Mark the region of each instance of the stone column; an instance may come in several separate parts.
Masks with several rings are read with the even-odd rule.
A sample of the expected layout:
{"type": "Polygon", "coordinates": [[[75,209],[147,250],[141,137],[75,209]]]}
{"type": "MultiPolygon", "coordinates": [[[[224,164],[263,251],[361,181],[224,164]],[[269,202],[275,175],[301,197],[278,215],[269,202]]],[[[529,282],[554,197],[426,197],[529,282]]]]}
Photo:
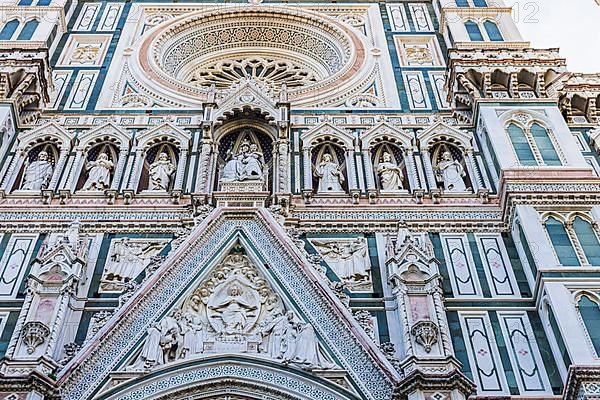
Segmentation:
{"type": "Polygon", "coordinates": [[[285,139],[279,139],[277,142],[277,153],[278,159],[276,167],[277,168],[277,172],[274,171],[277,182],[276,193],[285,193],[289,192],[289,176],[288,172],[290,167],[289,162],[289,141],[286,137],[285,139]]]}
{"type": "Polygon", "coordinates": [[[356,165],[354,157],[354,153],[352,149],[346,149],[345,154],[346,163],[347,167],[347,173],[348,185],[351,192],[359,190],[356,181],[356,165]]]}
{"type": "Polygon", "coordinates": [[[303,191],[312,191],[313,189],[312,172],[312,168],[311,151],[310,147],[303,147],[303,160],[304,180],[304,184],[303,191]]]}
{"type": "Polygon", "coordinates": [[[188,149],[181,149],[180,152],[179,157],[176,174],[174,183],[173,190],[180,190],[182,189],[188,155],[188,149]]]}
{"type": "Polygon", "coordinates": [[[0,189],[8,193],[10,192],[18,173],[22,166],[24,162],[26,157],[26,153],[22,150],[18,150],[13,156],[11,162],[7,163],[3,179],[1,184],[0,189]]]}
{"type": "Polygon", "coordinates": [[[368,149],[364,149],[362,153],[363,163],[365,167],[366,177],[367,191],[375,191],[376,189],[375,178],[375,174],[372,161],[370,156],[370,152],[368,149]]]}
{"type": "Polygon", "coordinates": [[[421,149],[421,155],[424,165],[425,169],[425,173],[430,190],[437,189],[437,185],[434,172],[430,152],[425,149],[421,149]]]}
{"type": "Polygon", "coordinates": [[[127,186],[127,190],[136,191],[137,185],[138,185],[141,172],[141,168],[143,164],[145,151],[138,147],[135,151],[135,158],[127,186]]]}
{"type": "Polygon", "coordinates": [[[110,190],[118,190],[122,176],[123,176],[125,165],[127,159],[128,153],[128,148],[123,148],[119,150],[118,161],[115,168],[115,172],[112,180],[110,190]]]}
{"type": "Polygon", "coordinates": [[[65,164],[67,160],[69,150],[63,146],[59,152],[59,156],[58,160],[55,165],[53,175],[47,189],[53,191],[56,189],[60,175],[64,168],[65,164]]]}
{"type": "Polygon", "coordinates": [[[210,161],[212,150],[212,139],[203,138],[202,140],[200,158],[199,156],[198,169],[196,179],[196,184],[194,190],[196,192],[200,192],[208,195],[209,189],[209,179],[210,173],[209,169],[210,165],[210,161]]]}
{"type": "Polygon", "coordinates": [[[84,149],[80,147],[77,147],[75,157],[68,174],[67,180],[64,186],[64,188],[72,192],[74,192],[77,181],[77,176],[82,169],[82,162],[85,162],[84,157],[84,149]]]}
{"type": "Polygon", "coordinates": [[[472,149],[466,149],[466,158],[467,162],[466,163],[468,172],[471,179],[472,186],[473,192],[477,193],[479,189],[484,187],[483,181],[478,169],[476,163],[472,149]]]}
{"type": "Polygon", "coordinates": [[[407,178],[410,186],[411,190],[419,189],[421,188],[419,184],[418,175],[414,161],[414,157],[411,149],[404,149],[403,154],[405,164],[408,176],[407,178]]]}

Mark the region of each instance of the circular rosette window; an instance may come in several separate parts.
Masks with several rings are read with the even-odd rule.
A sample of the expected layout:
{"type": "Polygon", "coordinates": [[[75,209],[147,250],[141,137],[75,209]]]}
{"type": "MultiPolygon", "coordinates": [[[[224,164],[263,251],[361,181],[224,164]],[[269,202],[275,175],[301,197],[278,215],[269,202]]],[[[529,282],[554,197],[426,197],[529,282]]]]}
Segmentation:
{"type": "Polygon", "coordinates": [[[197,105],[205,99],[210,87],[214,85],[218,89],[226,89],[243,80],[253,79],[276,92],[285,84],[291,101],[295,106],[309,106],[341,104],[361,90],[372,75],[373,65],[367,43],[361,35],[351,27],[309,12],[279,7],[239,7],[227,7],[190,15],[169,19],[159,24],[144,36],[133,59],[138,66],[132,70],[148,92],[158,93],[165,99],[190,105],[197,105]]]}

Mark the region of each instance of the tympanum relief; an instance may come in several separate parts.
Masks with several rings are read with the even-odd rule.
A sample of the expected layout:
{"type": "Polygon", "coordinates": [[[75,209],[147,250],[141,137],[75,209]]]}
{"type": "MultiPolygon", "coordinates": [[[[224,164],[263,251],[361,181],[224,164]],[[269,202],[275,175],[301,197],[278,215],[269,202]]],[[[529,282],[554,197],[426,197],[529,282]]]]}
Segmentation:
{"type": "Polygon", "coordinates": [[[300,316],[288,308],[242,250],[236,249],[217,266],[207,279],[203,281],[185,301],[182,306],[172,311],[162,319],[148,328],[147,336],[138,358],[126,369],[133,371],[149,370],[173,362],[211,354],[234,353],[246,353],[279,361],[285,365],[292,364],[308,369],[328,369],[337,368],[323,353],[312,325],[303,321],[300,316]]]}
{"type": "Polygon", "coordinates": [[[168,242],[168,239],[132,239],[125,237],[124,238],[113,240],[110,247],[106,264],[101,281],[100,287],[102,291],[109,292],[120,292],[124,290],[126,283],[134,279],[150,264],[152,257],[158,255],[168,242]]]}
{"type": "Polygon", "coordinates": [[[368,245],[365,238],[344,239],[335,238],[337,239],[314,239],[309,241],[311,243],[338,277],[346,284],[350,291],[368,291],[372,290],[371,272],[371,266],[368,249],[368,245]]]}

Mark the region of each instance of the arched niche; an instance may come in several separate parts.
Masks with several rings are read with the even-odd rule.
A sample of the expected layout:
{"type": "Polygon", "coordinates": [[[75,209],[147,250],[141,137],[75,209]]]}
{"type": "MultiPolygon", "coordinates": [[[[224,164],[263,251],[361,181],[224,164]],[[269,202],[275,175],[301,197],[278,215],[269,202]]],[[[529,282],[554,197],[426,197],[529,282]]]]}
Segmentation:
{"type": "Polygon", "coordinates": [[[53,176],[56,171],[57,160],[60,158],[59,150],[56,144],[52,142],[42,142],[29,149],[25,155],[25,159],[22,165],[14,183],[13,190],[22,190],[41,191],[49,188],[53,176]]]}
{"type": "Polygon", "coordinates": [[[326,142],[320,144],[313,148],[311,152],[312,173],[312,187],[314,187],[316,195],[321,195],[347,193],[349,192],[348,177],[348,169],[344,149],[338,144],[330,142],[326,142]],[[330,162],[336,165],[339,172],[338,178],[336,182],[336,176],[332,176],[328,166],[324,165],[330,157],[330,162]],[[337,181],[340,184],[341,190],[336,189],[337,181]]]}
{"type": "Polygon", "coordinates": [[[449,141],[440,141],[432,145],[429,149],[429,155],[432,162],[437,187],[446,192],[457,192],[461,193],[474,191],[471,179],[468,172],[468,168],[464,154],[456,142],[449,141]],[[452,161],[456,164],[451,165],[452,161]]]}
{"type": "Polygon", "coordinates": [[[163,192],[172,194],[175,202],[183,190],[183,180],[185,176],[190,142],[189,133],[169,123],[165,124],[143,131],[136,136],[136,143],[134,147],[135,159],[126,189],[128,193],[136,193],[149,191],[155,194],[163,192]],[[153,164],[160,161],[162,165],[162,170],[167,169],[170,174],[163,174],[163,181],[168,176],[169,183],[167,189],[152,190],[151,178],[153,164]],[[161,160],[161,153],[165,153],[165,159],[161,160]]]}
{"type": "Polygon", "coordinates": [[[110,178],[108,184],[101,190],[116,190],[119,188],[126,164],[130,147],[130,135],[120,127],[112,123],[108,123],[99,127],[84,132],[77,136],[78,141],[69,175],[62,187],[66,190],[73,192],[83,190],[90,173],[90,169],[101,153],[105,153],[112,166],[109,172],[110,178]]]}
{"type": "MultiPolygon", "coordinates": [[[[49,149],[48,155],[51,162],[53,172],[51,177],[45,188],[38,190],[52,191],[56,188],[60,176],[67,160],[71,145],[71,139],[69,133],[57,124],[53,123],[48,123],[34,129],[21,133],[17,138],[17,148],[9,163],[1,183],[0,189],[9,192],[21,189],[22,183],[26,168],[34,161],[45,146],[49,149]]],[[[37,190],[28,192],[39,192],[37,190]]]]}
{"type": "Polygon", "coordinates": [[[263,124],[248,120],[250,121],[238,121],[238,123],[224,126],[219,132],[214,163],[215,177],[212,190],[218,191],[222,190],[222,184],[225,180],[254,181],[260,180],[264,183],[263,190],[270,191],[274,185],[274,168],[275,162],[273,133],[263,124]],[[237,174],[234,178],[231,174],[231,160],[236,160],[240,162],[237,169],[237,174]],[[263,174],[257,174],[259,169],[263,174]]]}
{"type": "Polygon", "coordinates": [[[114,182],[115,172],[115,168],[119,160],[119,153],[118,149],[113,143],[107,142],[103,142],[95,145],[86,152],[86,158],[82,166],[81,172],[75,187],[75,191],[83,190],[84,191],[103,191],[109,189],[114,182]]]}
{"type": "Polygon", "coordinates": [[[378,190],[382,193],[397,193],[410,189],[409,177],[410,171],[407,166],[405,154],[402,149],[396,143],[382,142],[371,148],[370,152],[375,178],[375,183],[378,190]]]}
{"type": "Polygon", "coordinates": [[[151,191],[168,193],[173,190],[175,181],[175,175],[179,159],[179,151],[172,143],[166,142],[159,142],[151,147],[145,152],[137,189],[137,192],[151,191]],[[158,162],[164,165],[158,167],[158,162]]]}

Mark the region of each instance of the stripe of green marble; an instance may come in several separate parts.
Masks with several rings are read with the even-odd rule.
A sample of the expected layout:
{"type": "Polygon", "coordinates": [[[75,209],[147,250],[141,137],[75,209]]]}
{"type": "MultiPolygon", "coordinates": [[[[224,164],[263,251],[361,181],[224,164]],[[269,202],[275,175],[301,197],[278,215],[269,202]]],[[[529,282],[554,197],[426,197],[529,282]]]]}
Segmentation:
{"type": "Polygon", "coordinates": [[[430,239],[433,245],[435,257],[440,261],[439,269],[441,275],[443,279],[442,284],[445,297],[450,298],[454,298],[453,294],[449,276],[446,264],[442,247],[441,239],[438,233],[429,234],[430,239]]]}
{"type": "Polygon", "coordinates": [[[527,313],[540,353],[542,360],[554,394],[559,396],[563,390],[563,382],[556,364],[555,359],[541,321],[537,312],[531,311],[527,313]]]}
{"type": "Polygon", "coordinates": [[[460,324],[458,313],[454,311],[449,311],[451,312],[447,312],[447,317],[448,325],[451,335],[455,356],[462,364],[462,372],[471,380],[473,380],[473,377],[468,358],[466,346],[460,324]]]}
{"type": "Polygon", "coordinates": [[[11,338],[20,312],[10,312],[3,331],[0,337],[0,358],[4,357],[11,338]]]}
{"type": "Polygon", "coordinates": [[[502,234],[502,237],[510,262],[512,268],[522,297],[532,297],[532,292],[529,286],[529,283],[526,278],[523,266],[520,259],[514,242],[511,236],[507,234],[502,234]]]}
{"type": "Polygon", "coordinates": [[[483,293],[484,297],[491,298],[492,296],[484,269],[476,239],[473,233],[468,233],[467,235],[470,249],[472,254],[473,259],[475,263],[476,271],[483,293]]]}
{"type": "Polygon", "coordinates": [[[499,352],[507,382],[508,382],[511,395],[519,395],[519,390],[514,371],[509,357],[507,345],[506,345],[503,334],[501,329],[499,320],[495,311],[489,311],[489,316],[499,352]]]}

